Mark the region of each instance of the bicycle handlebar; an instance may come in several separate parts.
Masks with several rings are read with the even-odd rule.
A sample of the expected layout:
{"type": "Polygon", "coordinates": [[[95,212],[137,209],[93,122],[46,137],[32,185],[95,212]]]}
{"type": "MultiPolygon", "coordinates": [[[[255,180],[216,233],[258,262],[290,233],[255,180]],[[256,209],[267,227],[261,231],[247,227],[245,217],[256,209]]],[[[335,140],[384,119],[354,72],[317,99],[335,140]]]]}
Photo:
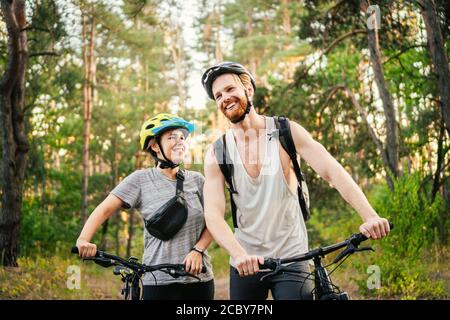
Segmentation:
{"type": "MultiPolygon", "coordinates": [[[[287,263],[305,261],[313,259],[316,257],[322,257],[342,248],[349,246],[349,245],[356,249],[360,244],[362,242],[368,239],[363,233],[357,233],[359,234],[354,234],[347,239],[339,243],[324,247],[320,247],[312,250],[304,254],[292,258],[282,259],[268,258],[264,258],[264,264],[258,266],[262,269],[270,269],[274,270],[278,265],[287,263]]],[[[391,231],[394,227],[393,225],[390,221],[389,224],[391,231]]]]}
{"type": "MultiPolygon", "coordinates": [[[[149,266],[149,265],[142,264],[136,261],[132,261],[126,260],[120,257],[101,251],[97,250],[95,256],[87,258],[87,260],[93,260],[103,266],[107,267],[118,264],[116,262],[131,269],[135,271],[149,272],[156,271],[163,269],[172,269],[168,272],[174,275],[185,275],[180,273],[177,273],[177,271],[186,272],[184,269],[184,264],[161,264],[149,266]],[[170,272],[173,270],[175,272],[170,272]]],[[[79,254],[79,249],[74,245],[71,249],[71,253],[75,254],[79,254]]],[[[201,273],[206,273],[206,267],[202,266],[201,273]]]]}

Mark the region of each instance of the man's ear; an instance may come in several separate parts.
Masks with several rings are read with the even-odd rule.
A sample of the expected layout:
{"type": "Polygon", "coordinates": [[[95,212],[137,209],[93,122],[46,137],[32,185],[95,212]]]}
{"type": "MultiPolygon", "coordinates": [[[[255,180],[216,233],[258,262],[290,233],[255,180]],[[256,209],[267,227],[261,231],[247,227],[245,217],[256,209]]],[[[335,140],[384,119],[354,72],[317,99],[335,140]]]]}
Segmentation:
{"type": "Polygon", "coordinates": [[[248,97],[250,101],[253,101],[254,94],[254,90],[252,86],[249,86],[245,87],[248,97]]]}

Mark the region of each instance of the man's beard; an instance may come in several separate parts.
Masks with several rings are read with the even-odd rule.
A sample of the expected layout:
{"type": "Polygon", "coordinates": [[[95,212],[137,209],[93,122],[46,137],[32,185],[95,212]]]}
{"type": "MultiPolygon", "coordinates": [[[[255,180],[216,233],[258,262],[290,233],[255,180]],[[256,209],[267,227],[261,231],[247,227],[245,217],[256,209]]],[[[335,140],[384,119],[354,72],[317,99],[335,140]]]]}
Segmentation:
{"type": "Polygon", "coordinates": [[[238,106],[234,106],[232,111],[228,111],[223,108],[222,111],[225,116],[226,117],[233,123],[237,123],[241,121],[241,117],[245,114],[247,107],[247,102],[248,104],[246,97],[242,97],[235,103],[238,103],[238,106]]]}

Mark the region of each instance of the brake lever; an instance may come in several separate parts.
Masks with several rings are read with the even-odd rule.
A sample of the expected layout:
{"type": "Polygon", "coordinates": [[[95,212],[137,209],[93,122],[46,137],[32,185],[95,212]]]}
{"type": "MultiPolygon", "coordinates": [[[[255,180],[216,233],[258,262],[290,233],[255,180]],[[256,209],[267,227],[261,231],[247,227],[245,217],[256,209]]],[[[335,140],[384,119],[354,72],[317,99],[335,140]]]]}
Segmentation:
{"type": "Polygon", "coordinates": [[[333,262],[333,264],[338,262],[344,258],[345,256],[350,255],[356,252],[367,251],[376,251],[371,247],[367,247],[357,248],[353,246],[354,245],[350,243],[348,247],[341,252],[335,259],[333,262]]]}
{"type": "Polygon", "coordinates": [[[334,259],[333,264],[334,264],[338,262],[344,258],[345,256],[353,254],[355,252],[355,248],[352,246],[350,246],[345,249],[334,259]]]}
{"type": "Polygon", "coordinates": [[[85,258],[82,260],[87,261],[92,261],[97,264],[101,266],[106,268],[111,266],[115,265],[115,262],[111,259],[106,258],[102,257],[88,257],[90,258],[85,258]]]}
{"type": "Polygon", "coordinates": [[[271,266],[275,265],[275,269],[274,270],[262,276],[260,279],[261,282],[264,281],[265,278],[278,274],[280,271],[282,266],[279,259],[273,259],[269,262],[268,262],[271,266]]]}

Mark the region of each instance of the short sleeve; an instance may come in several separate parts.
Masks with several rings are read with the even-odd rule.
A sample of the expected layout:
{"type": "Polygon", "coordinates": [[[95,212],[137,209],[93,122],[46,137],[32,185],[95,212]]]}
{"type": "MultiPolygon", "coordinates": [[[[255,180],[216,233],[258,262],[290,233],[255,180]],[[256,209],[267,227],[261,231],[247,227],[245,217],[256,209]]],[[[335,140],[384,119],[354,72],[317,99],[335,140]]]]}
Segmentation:
{"type": "Polygon", "coordinates": [[[201,173],[197,172],[195,175],[195,179],[198,191],[199,191],[200,200],[203,207],[204,201],[204,185],[205,179],[203,175],[201,173]]]}
{"type": "Polygon", "coordinates": [[[139,177],[139,171],[135,171],[119,183],[110,193],[116,196],[121,199],[123,203],[122,206],[124,209],[137,208],[140,206],[141,192],[141,185],[139,177]]]}

